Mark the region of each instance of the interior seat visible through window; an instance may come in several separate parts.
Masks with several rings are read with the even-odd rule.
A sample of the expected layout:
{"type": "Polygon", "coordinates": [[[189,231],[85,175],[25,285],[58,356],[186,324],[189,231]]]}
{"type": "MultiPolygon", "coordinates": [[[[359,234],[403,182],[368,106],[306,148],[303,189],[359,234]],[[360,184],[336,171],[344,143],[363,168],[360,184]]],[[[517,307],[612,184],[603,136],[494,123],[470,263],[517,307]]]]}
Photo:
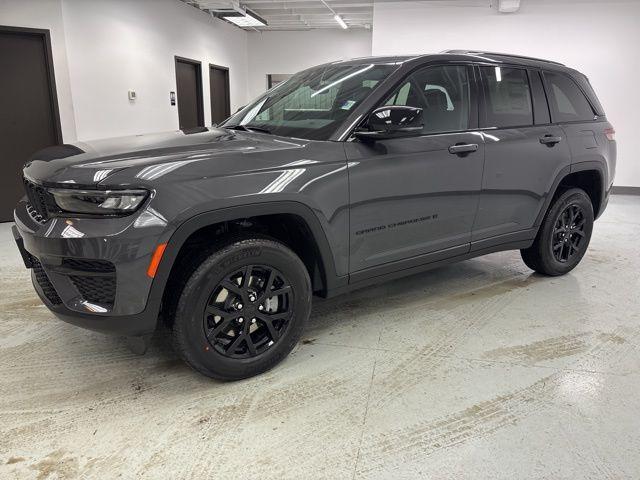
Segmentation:
{"type": "Polygon", "coordinates": [[[423,108],[424,127],[422,133],[426,134],[431,133],[449,132],[467,130],[469,123],[470,88],[466,66],[432,66],[423,69],[415,73],[388,98],[384,105],[397,105],[423,108]]]}

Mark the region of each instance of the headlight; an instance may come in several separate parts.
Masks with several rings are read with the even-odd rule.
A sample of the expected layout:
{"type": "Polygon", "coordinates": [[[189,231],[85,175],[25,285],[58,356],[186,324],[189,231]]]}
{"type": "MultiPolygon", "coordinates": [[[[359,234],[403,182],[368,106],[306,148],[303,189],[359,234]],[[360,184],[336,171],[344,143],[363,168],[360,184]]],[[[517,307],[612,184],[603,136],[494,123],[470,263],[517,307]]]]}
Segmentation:
{"type": "Polygon", "coordinates": [[[58,208],[65,213],[104,215],[125,215],[134,212],[143,202],[150,192],[144,190],[109,190],[105,191],[91,190],[57,189],[50,189],[49,192],[53,197],[58,208]]]}

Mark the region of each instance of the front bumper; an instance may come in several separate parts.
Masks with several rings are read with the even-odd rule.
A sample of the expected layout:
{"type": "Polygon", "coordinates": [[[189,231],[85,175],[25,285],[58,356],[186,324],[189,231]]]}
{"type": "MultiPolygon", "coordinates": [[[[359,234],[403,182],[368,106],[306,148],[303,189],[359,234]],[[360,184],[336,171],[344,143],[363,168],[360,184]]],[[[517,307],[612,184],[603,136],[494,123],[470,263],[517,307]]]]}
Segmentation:
{"type": "Polygon", "coordinates": [[[26,265],[30,269],[34,288],[44,303],[57,317],[66,322],[93,330],[130,336],[147,335],[156,328],[158,309],[147,308],[149,294],[153,280],[146,274],[153,250],[160,241],[166,225],[155,225],[140,221],[142,212],[129,217],[101,219],[77,219],[53,218],[43,222],[35,216],[26,201],[22,200],[18,204],[14,213],[15,224],[13,233],[26,265]]]}

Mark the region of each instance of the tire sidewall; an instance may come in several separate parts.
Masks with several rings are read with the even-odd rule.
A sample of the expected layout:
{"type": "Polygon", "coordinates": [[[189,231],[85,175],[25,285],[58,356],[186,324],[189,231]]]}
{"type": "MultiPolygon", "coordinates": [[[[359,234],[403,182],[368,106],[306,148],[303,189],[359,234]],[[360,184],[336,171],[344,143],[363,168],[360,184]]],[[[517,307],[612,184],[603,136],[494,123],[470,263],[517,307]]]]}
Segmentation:
{"type": "Polygon", "coordinates": [[[309,277],[304,265],[294,253],[284,246],[276,242],[267,240],[246,240],[231,244],[208,257],[192,275],[183,289],[176,313],[174,332],[188,363],[203,373],[218,378],[242,378],[258,374],[272,367],[287,355],[293,349],[301,335],[310,313],[311,299],[311,289],[309,277]],[[264,352],[252,358],[229,358],[216,351],[210,344],[205,334],[204,323],[204,312],[211,294],[216,287],[226,276],[247,265],[266,265],[274,267],[282,273],[292,287],[292,304],[293,314],[284,333],[276,343],[264,352]]]}

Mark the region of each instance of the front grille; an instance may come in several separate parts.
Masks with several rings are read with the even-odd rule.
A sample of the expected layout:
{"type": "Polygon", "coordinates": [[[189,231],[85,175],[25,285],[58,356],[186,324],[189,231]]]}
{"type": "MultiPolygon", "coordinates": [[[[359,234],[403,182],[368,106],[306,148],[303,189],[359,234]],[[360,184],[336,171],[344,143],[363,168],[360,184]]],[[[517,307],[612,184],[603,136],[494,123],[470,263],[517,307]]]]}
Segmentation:
{"type": "Polygon", "coordinates": [[[116,279],[115,275],[103,276],[94,276],[70,275],[69,277],[84,299],[90,302],[112,307],[115,299],[116,289],[116,279]]]}
{"type": "Polygon", "coordinates": [[[40,224],[45,224],[47,220],[41,215],[37,212],[35,208],[29,203],[27,203],[26,206],[27,212],[34,221],[40,224]]]}
{"type": "Polygon", "coordinates": [[[45,221],[48,219],[48,210],[47,205],[53,200],[50,200],[51,195],[43,187],[32,182],[24,178],[23,180],[26,194],[30,204],[40,217],[45,221]]]}
{"type": "Polygon", "coordinates": [[[115,273],[115,266],[111,262],[100,260],[88,260],[71,258],[67,258],[62,261],[62,266],[66,268],[88,272],[105,273],[115,273]]]}
{"type": "Polygon", "coordinates": [[[54,305],[58,305],[62,303],[62,301],[54,287],[50,281],[39,260],[31,255],[31,261],[33,270],[37,281],[47,299],[54,305]]]}

